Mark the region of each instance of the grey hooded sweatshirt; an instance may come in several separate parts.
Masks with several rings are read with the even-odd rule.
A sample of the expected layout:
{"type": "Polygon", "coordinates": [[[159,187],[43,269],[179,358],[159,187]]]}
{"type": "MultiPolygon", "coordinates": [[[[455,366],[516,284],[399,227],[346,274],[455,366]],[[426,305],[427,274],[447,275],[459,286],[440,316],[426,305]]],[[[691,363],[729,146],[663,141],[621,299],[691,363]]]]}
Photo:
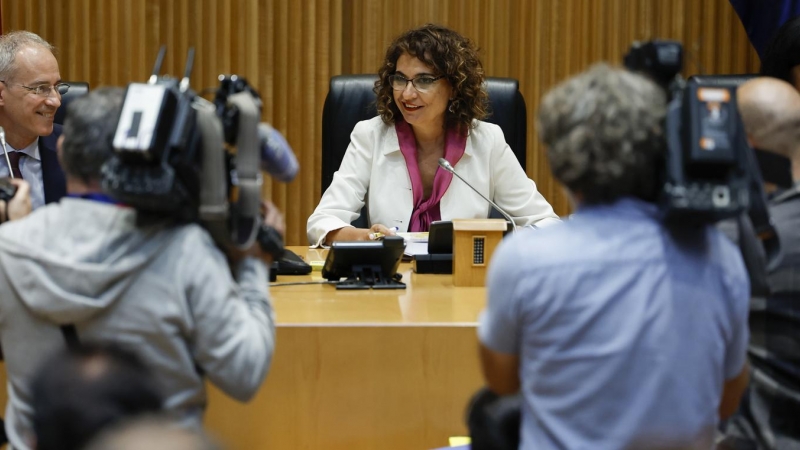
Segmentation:
{"type": "Polygon", "coordinates": [[[197,225],[171,226],[135,226],[136,213],[133,209],[90,200],[67,198],[34,211],[28,218],[0,226],[0,338],[7,368],[9,401],[6,410],[6,430],[13,448],[27,449],[31,440],[31,392],[28,385],[43,359],[66,345],[59,326],[74,323],[80,341],[116,342],[137,352],[155,375],[166,397],[165,407],[179,414],[187,426],[200,426],[206,399],[203,381],[204,376],[229,395],[243,402],[254,396],[269,369],[275,341],[275,324],[268,294],[268,273],[265,264],[248,257],[237,266],[235,281],[226,260],[205,230],[197,225]]]}

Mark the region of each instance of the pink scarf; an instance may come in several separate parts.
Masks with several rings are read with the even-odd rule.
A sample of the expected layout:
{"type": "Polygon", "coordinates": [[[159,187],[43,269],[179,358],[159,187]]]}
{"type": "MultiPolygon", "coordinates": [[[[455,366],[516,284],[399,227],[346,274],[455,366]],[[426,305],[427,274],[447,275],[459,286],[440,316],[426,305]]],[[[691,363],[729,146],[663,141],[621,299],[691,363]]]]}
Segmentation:
{"type": "MultiPolygon", "coordinates": [[[[408,229],[409,232],[415,232],[428,231],[433,221],[441,220],[440,201],[449,186],[453,176],[450,172],[440,168],[436,171],[431,196],[427,199],[423,199],[423,187],[417,159],[416,139],[411,126],[403,120],[395,121],[395,126],[401,151],[405,160],[411,181],[414,206],[408,229]]],[[[464,154],[466,145],[467,135],[459,133],[457,127],[446,130],[444,157],[451,165],[455,166],[464,154]]]]}

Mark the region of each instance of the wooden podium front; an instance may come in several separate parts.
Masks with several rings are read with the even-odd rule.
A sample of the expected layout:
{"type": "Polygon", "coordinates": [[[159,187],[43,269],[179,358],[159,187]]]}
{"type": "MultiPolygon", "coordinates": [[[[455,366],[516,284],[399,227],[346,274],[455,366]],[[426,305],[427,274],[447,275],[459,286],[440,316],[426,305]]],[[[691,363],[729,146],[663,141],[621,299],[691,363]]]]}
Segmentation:
{"type": "MultiPolygon", "coordinates": [[[[446,446],[448,437],[467,434],[463,413],[470,397],[483,383],[478,362],[477,318],[485,303],[485,289],[480,287],[454,287],[450,275],[414,274],[407,263],[399,268],[408,287],[404,290],[337,291],[332,285],[272,286],[271,290],[278,321],[276,353],[267,380],[255,398],[249,404],[241,404],[228,398],[213,387],[209,389],[209,408],[206,415],[206,427],[231,449],[427,449],[446,446]]],[[[296,246],[292,250],[310,260],[324,260],[325,252],[296,246]]],[[[322,281],[318,271],[308,276],[278,277],[278,282],[322,281]]]]}

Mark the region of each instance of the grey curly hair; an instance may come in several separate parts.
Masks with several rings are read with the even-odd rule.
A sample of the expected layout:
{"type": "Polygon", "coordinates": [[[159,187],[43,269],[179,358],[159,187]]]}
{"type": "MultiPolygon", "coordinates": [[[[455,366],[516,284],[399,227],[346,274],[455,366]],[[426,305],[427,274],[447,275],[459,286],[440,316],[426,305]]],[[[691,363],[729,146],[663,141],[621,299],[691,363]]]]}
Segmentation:
{"type": "Polygon", "coordinates": [[[545,95],[538,112],[538,130],[540,138],[547,147],[547,154],[554,177],[571,191],[581,195],[581,202],[585,204],[609,203],[623,196],[634,196],[650,201],[655,199],[658,178],[657,169],[663,158],[666,144],[663,128],[663,123],[666,113],[666,95],[656,84],[640,75],[604,64],[596,64],[585,72],[560,84],[545,95]]]}
{"type": "Polygon", "coordinates": [[[113,140],[125,93],[124,89],[116,87],[102,87],[74,100],[67,107],[67,112],[63,129],[64,140],[62,145],[61,160],[65,173],[71,177],[78,178],[87,183],[101,179],[101,168],[112,153],[113,140]]]}

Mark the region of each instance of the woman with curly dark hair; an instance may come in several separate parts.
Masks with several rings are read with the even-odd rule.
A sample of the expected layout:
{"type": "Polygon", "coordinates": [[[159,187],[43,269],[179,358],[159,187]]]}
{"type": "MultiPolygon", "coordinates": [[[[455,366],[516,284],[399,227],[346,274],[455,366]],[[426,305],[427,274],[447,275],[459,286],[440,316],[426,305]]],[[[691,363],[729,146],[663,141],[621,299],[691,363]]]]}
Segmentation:
{"type": "Polygon", "coordinates": [[[427,231],[432,221],[459,218],[487,218],[491,206],[462,182],[451,183],[452,174],[438,168],[438,158],[446,158],[463,177],[512,216],[517,226],[558,222],[558,217],[519,164],[498,126],[480,121],[488,115],[488,98],[484,86],[484,72],[475,46],[470,40],[443,26],[429,24],[406,32],[394,40],[388,49],[374,88],[379,116],[357,124],[351,136],[351,141],[339,169],[308,222],[307,232],[310,243],[320,245],[339,240],[369,240],[372,233],[394,234],[395,229],[402,232],[427,231]],[[356,229],[349,224],[358,217],[365,202],[368,206],[370,229],[356,229]]]}

